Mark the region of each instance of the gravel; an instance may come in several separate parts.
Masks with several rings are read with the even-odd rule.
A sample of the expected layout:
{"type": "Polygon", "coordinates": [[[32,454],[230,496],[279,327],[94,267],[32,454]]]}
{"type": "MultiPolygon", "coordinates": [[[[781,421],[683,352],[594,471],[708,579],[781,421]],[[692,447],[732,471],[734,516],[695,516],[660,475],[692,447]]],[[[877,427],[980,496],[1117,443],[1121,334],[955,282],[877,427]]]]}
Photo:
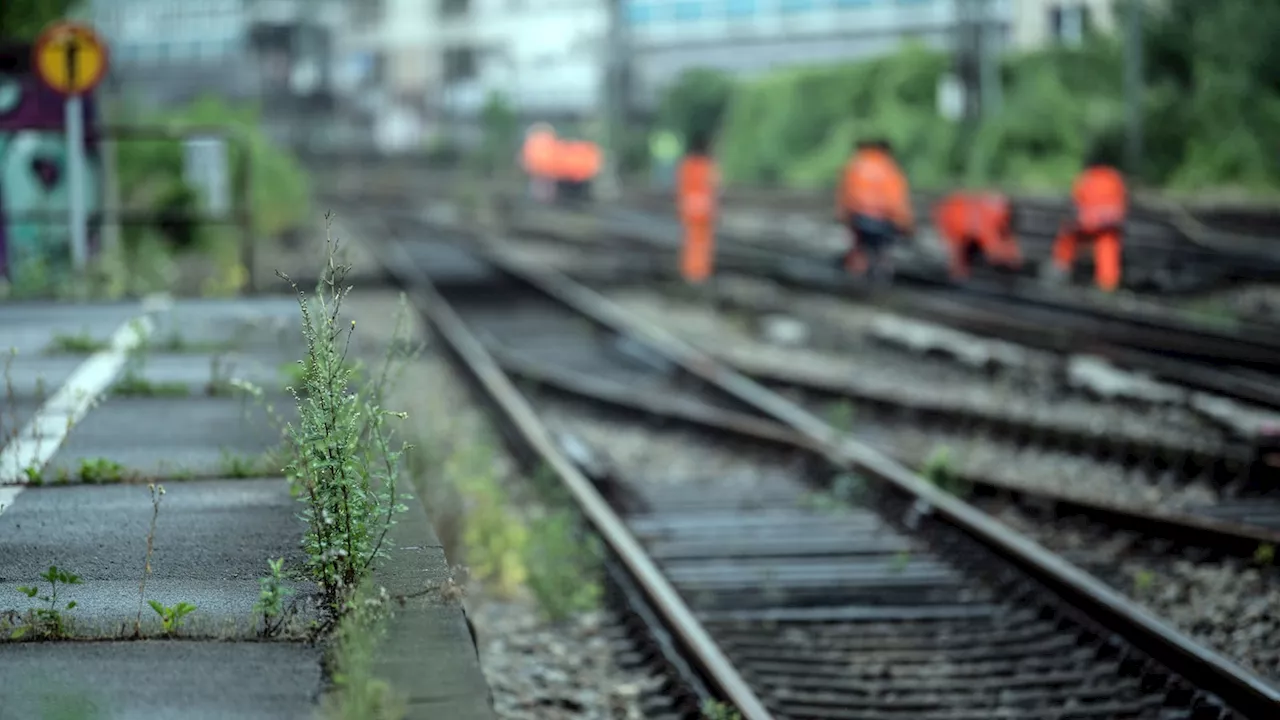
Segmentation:
{"type": "MultiPolygon", "coordinates": [[[[609,299],[721,358],[773,364],[780,368],[802,367],[837,375],[869,391],[892,392],[920,400],[951,403],[980,411],[999,412],[1063,426],[1144,439],[1162,438],[1189,447],[1201,447],[1223,436],[1218,426],[1188,409],[1156,405],[1120,405],[1096,401],[1064,389],[1044,359],[1034,357],[1021,369],[993,373],[979,372],[940,358],[923,356],[883,346],[866,336],[878,318],[885,318],[885,313],[846,302],[818,310],[827,317],[837,317],[844,334],[840,351],[778,347],[756,339],[753,322],[708,307],[644,291],[611,292],[609,299]]],[[[803,308],[797,307],[794,314],[809,319],[803,308]]],[[[825,306],[832,301],[816,300],[825,306]]]]}
{"type": "Polygon", "coordinates": [[[580,614],[556,626],[547,625],[530,602],[492,602],[479,603],[471,616],[477,627],[483,668],[495,695],[495,709],[499,717],[514,720],[548,720],[561,718],[579,720],[641,720],[640,700],[646,691],[656,691],[658,683],[655,679],[642,679],[618,669],[614,661],[615,644],[608,638],[610,624],[604,615],[597,613],[580,614]]]}
{"type": "MultiPolygon", "coordinates": [[[[513,598],[500,598],[483,584],[473,581],[466,584],[464,604],[478,634],[482,669],[491,687],[498,717],[508,720],[629,720],[640,717],[640,691],[650,682],[646,677],[620,669],[614,661],[604,618],[598,613],[576,614],[560,624],[545,622],[533,597],[523,591],[513,598]]],[[[494,448],[490,461],[497,476],[511,492],[510,503],[524,511],[537,510],[537,502],[521,489],[525,484],[513,461],[494,440],[496,436],[484,412],[472,402],[462,378],[429,346],[419,359],[407,365],[397,385],[404,390],[388,394],[398,403],[391,409],[409,411],[412,426],[406,439],[424,438],[421,453],[447,453],[449,449],[482,443],[494,448]]],[[[391,340],[399,301],[396,292],[355,292],[348,303],[348,315],[358,323],[354,341],[362,352],[379,351],[391,340]]],[[[429,483],[420,489],[450,559],[458,556],[458,518],[438,505],[440,483],[429,483]]],[[[414,317],[415,346],[428,335],[414,317]]]]}
{"type": "Polygon", "coordinates": [[[1280,687],[1280,567],[1260,567],[1240,560],[1198,561],[1192,557],[1158,554],[1137,544],[1136,538],[1098,526],[1057,522],[1050,526],[1012,507],[1005,506],[993,511],[998,519],[1109,583],[1196,640],[1280,687]]]}

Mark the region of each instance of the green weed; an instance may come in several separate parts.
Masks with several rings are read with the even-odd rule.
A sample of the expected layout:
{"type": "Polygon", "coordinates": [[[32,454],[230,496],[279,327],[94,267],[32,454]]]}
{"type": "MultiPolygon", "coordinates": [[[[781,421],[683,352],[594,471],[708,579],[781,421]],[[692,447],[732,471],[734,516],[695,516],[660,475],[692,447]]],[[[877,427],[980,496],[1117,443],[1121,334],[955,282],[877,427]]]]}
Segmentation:
{"type": "Polygon", "coordinates": [[[76,334],[69,334],[61,333],[55,334],[46,350],[46,354],[90,354],[104,350],[110,346],[108,341],[96,338],[89,334],[87,330],[76,334]]]}
{"type": "Polygon", "coordinates": [[[112,386],[112,395],[123,397],[182,397],[190,394],[190,389],[186,384],[179,382],[157,382],[149,380],[139,373],[127,369],[123,376],[112,386]]]}
{"type": "Polygon", "coordinates": [[[1134,591],[1138,593],[1143,593],[1150,589],[1154,584],[1156,579],[1155,573],[1150,570],[1144,569],[1136,572],[1133,577],[1133,581],[1134,591]]]}
{"type": "Polygon", "coordinates": [[[303,540],[312,574],[323,589],[331,607],[336,607],[344,589],[355,587],[388,548],[387,533],[399,512],[407,510],[398,487],[401,457],[408,445],[393,450],[388,418],[405,418],[404,414],[385,411],[373,386],[351,393],[352,373],[347,361],[354,324],[344,325],[340,318],[342,303],[350,289],[344,281],[350,267],[336,263],[338,243],[331,240],[328,245],[328,263],[314,297],[318,312],[313,312],[307,295],[283,273],[277,272],[297,293],[307,351],[302,362],[302,383],[291,391],[299,410],[299,425],[288,424],[286,432],[294,454],[284,470],[306,507],[301,514],[308,526],[303,540]]]}
{"type": "Polygon", "coordinates": [[[135,621],[135,636],[141,636],[141,628],[142,604],[145,599],[145,589],[147,580],[151,572],[151,562],[154,546],[154,541],[159,512],[162,499],[165,493],[165,487],[151,483],[148,487],[153,507],[153,513],[151,517],[149,529],[146,540],[146,549],[144,559],[144,565],[139,590],[140,596],[138,612],[135,621]]]}
{"type": "Polygon", "coordinates": [[[183,618],[196,610],[196,606],[186,602],[180,602],[174,606],[166,606],[155,600],[151,600],[147,602],[161,619],[163,632],[168,636],[174,636],[180,628],[183,618]]]}
{"type": "Polygon", "coordinates": [[[78,470],[78,476],[80,481],[87,484],[114,484],[123,482],[127,474],[123,465],[107,458],[86,458],[81,460],[78,470]]]}
{"type": "Polygon", "coordinates": [[[325,698],[322,707],[323,716],[329,720],[399,720],[405,716],[406,709],[402,700],[395,695],[387,682],[375,676],[376,650],[386,634],[386,622],[389,617],[388,599],[385,589],[379,587],[376,593],[370,590],[361,590],[343,604],[341,619],[334,632],[332,645],[327,657],[334,688],[325,698]]]}
{"type": "Polygon", "coordinates": [[[284,602],[293,592],[285,583],[283,571],[283,558],[268,560],[269,575],[260,579],[260,596],[254,607],[255,612],[261,614],[263,621],[261,633],[263,637],[269,638],[278,634],[286,618],[284,602]]]}
{"type": "Polygon", "coordinates": [[[577,532],[575,517],[567,511],[559,510],[531,522],[528,542],[525,548],[524,558],[528,573],[528,586],[538,600],[542,611],[553,621],[561,621],[572,614],[597,608],[602,594],[601,584],[589,574],[600,554],[594,543],[586,543],[581,533],[577,532]]]}
{"type": "Polygon", "coordinates": [[[717,701],[706,701],[702,708],[702,713],[705,720],[742,720],[742,716],[736,709],[726,703],[717,701]]]}
{"type": "Polygon", "coordinates": [[[1264,566],[1270,565],[1274,562],[1275,556],[1275,546],[1268,543],[1262,543],[1256,549],[1253,555],[1253,560],[1256,564],[1264,566]]]}
{"type": "Polygon", "coordinates": [[[952,465],[949,447],[942,446],[935,449],[926,460],[921,473],[924,478],[943,491],[960,497],[966,496],[970,490],[969,484],[956,472],[952,465]]]}
{"type": "Polygon", "coordinates": [[[445,463],[443,475],[457,487],[466,508],[465,524],[462,533],[462,541],[467,565],[475,579],[490,583],[499,596],[512,597],[529,577],[525,562],[529,537],[528,529],[508,507],[505,494],[494,471],[491,450],[486,444],[476,443],[464,447],[452,454],[445,463]]]}
{"type": "Polygon", "coordinates": [[[29,635],[44,638],[63,638],[69,634],[70,622],[62,613],[73,609],[78,605],[74,600],[61,605],[58,599],[59,586],[83,584],[78,575],[52,565],[39,577],[49,583],[49,595],[40,595],[40,588],[36,586],[19,586],[18,591],[30,599],[36,599],[46,605],[30,610],[10,633],[10,639],[21,639],[29,635]]]}

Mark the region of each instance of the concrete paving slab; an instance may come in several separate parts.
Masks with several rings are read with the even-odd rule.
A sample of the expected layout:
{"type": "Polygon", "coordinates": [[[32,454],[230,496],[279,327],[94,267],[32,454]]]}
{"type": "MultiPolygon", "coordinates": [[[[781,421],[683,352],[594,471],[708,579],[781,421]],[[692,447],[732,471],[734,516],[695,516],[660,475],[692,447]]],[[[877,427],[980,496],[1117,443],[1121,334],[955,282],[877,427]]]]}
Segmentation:
{"type": "Polygon", "coordinates": [[[242,351],[289,348],[296,351],[302,344],[300,311],[295,297],[287,296],[230,300],[180,300],[156,317],[157,328],[153,338],[153,345],[160,349],[179,349],[183,346],[197,348],[215,346],[219,349],[231,347],[242,351]]]}
{"type": "Polygon", "coordinates": [[[0,645],[0,717],[117,720],[267,720],[308,719],[314,716],[314,699],[322,689],[320,650],[300,643],[203,643],[185,641],[145,641],[80,644],[26,643],[0,645]]]}
{"type": "Polygon", "coordinates": [[[98,340],[107,341],[120,325],[142,313],[142,304],[135,302],[113,304],[93,305],[42,303],[17,303],[0,306],[0,328],[4,329],[0,341],[0,349],[16,348],[20,355],[43,353],[56,334],[78,335],[84,333],[98,340]]]}
{"type": "MultiPolygon", "coordinates": [[[[283,479],[167,482],[157,522],[146,596],[171,606],[184,600],[197,606],[197,611],[186,618],[186,633],[216,637],[253,637],[258,620],[251,609],[259,593],[258,579],[267,573],[267,559],[284,557],[287,567],[301,568],[306,559],[299,546],[303,526],[296,516],[300,508],[283,479]]],[[[71,613],[79,636],[116,636],[122,625],[132,629],[139,609],[139,592],[153,507],[147,487],[134,485],[28,488],[0,518],[0,607],[25,610],[27,601],[15,588],[41,582],[38,575],[52,564],[81,576],[82,584],[59,589],[59,597],[79,604],[71,613]]],[[[158,629],[158,618],[149,607],[144,607],[144,628],[158,629]]],[[[297,588],[299,597],[307,597],[316,589],[308,583],[297,588]]]]}
{"type": "MultiPolygon", "coordinates": [[[[75,427],[48,467],[46,475],[53,477],[66,473],[74,479],[79,473],[83,462],[104,459],[120,464],[127,471],[144,476],[214,477],[238,474],[231,469],[234,463],[257,458],[280,443],[281,434],[270,422],[265,410],[252,399],[241,397],[194,397],[188,398],[119,397],[106,399],[75,427]]],[[[277,412],[289,422],[297,423],[297,409],[290,399],[274,403],[277,412]]]]}
{"type": "Polygon", "coordinates": [[[285,372],[288,366],[294,365],[298,359],[295,355],[264,349],[251,354],[242,352],[208,353],[164,353],[150,352],[133,360],[126,367],[122,375],[132,372],[153,384],[186,386],[190,395],[206,395],[211,384],[222,386],[232,379],[245,380],[262,388],[264,392],[279,397],[279,403],[294,401],[283,391],[289,379],[285,372]]]}
{"type": "MultiPolygon", "coordinates": [[[[66,382],[77,367],[85,361],[86,356],[65,355],[49,356],[37,353],[27,353],[9,357],[0,357],[0,366],[5,374],[0,383],[0,391],[4,392],[4,399],[19,398],[25,399],[38,398],[47,398],[66,382]]],[[[6,352],[1,347],[0,352],[6,352]]]]}

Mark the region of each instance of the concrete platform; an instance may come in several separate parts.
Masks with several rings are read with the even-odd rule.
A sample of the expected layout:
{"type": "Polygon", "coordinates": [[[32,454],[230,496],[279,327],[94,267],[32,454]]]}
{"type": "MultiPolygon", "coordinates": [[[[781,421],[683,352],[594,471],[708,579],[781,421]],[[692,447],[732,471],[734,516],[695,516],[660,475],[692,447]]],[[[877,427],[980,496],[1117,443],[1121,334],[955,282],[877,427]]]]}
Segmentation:
{"type": "Polygon", "coordinates": [[[0,645],[0,716],[7,718],[92,718],[96,720],[307,720],[314,717],[313,704],[323,685],[319,649],[300,643],[239,643],[150,640],[83,644],[29,643],[0,645]]]}
{"type": "MultiPolygon", "coordinates": [[[[125,473],[137,480],[159,477],[182,478],[221,477],[244,473],[237,468],[259,464],[265,453],[280,443],[281,434],[261,405],[245,397],[108,397],[78,424],[50,463],[48,473],[52,477],[65,476],[72,481],[78,480],[84,464],[105,460],[118,464],[125,473]]],[[[297,411],[291,400],[279,396],[275,401],[276,410],[288,421],[296,423],[297,411]]],[[[273,466],[264,471],[276,476],[280,469],[273,466]]]]}
{"type": "MultiPolygon", "coordinates": [[[[304,629],[320,615],[315,585],[304,579],[302,506],[263,456],[282,441],[281,429],[252,398],[226,394],[226,382],[235,377],[257,384],[283,419],[296,422],[297,410],[283,388],[304,347],[295,297],[257,300],[69,306],[15,304],[0,307],[0,350],[17,347],[0,407],[0,610],[26,611],[36,605],[15,588],[44,583],[38,576],[52,564],[81,576],[81,584],[58,588],[59,604],[73,600],[71,638],[48,643],[0,642],[0,717],[193,718],[311,718],[326,686],[320,646],[305,640],[304,629]],[[293,631],[264,642],[254,608],[269,559],[282,557],[295,593],[293,631]],[[166,639],[150,602],[195,604],[176,639],[166,639]],[[144,597],[140,593],[153,508],[146,481],[164,484],[144,597]],[[118,382],[129,374],[143,379],[129,395],[118,382]],[[143,640],[127,641],[141,609],[143,640]],[[85,344],[57,341],[59,334],[96,340],[85,344]],[[30,482],[26,468],[39,468],[39,482],[30,482]]],[[[455,719],[490,718],[486,686],[457,600],[422,597],[423,584],[445,576],[448,570],[422,508],[415,504],[410,518],[394,528],[399,543],[380,569],[392,594],[415,594],[398,608],[385,654],[379,649],[379,673],[412,708],[430,706],[455,719]]]]}
{"type": "MultiPolygon", "coordinates": [[[[251,609],[258,596],[258,578],[267,573],[267,558],[285,557],[287,567],[301,567],[305,560],[298,543],[304,526],[294,517],[299,508],[284,479],[166,482],[157,522],[146,596],[170,606],[186,601],[199,608],[185,620],[189,634],[222,638],[254,636],[257,619],[251,609]]],[[[59,591],[59,597],[79,604],[70,614],[77,623],[77,635],[116,636],[121,625],[132,628],[140,604],[139,589],[153,508],[147,487],[136,485],[47,487],[28,488],[0,518],[0,598],[19,598],[17,586],[38,584],[40,574],[53,564],[79,574],[83,583],[59,591]]],[[[158,615],[144,606],[144,630],[158,631],[158,615]]],[[[298,598],[315,593],[316,588],[308,583],[296,588],[298,598]]]]}

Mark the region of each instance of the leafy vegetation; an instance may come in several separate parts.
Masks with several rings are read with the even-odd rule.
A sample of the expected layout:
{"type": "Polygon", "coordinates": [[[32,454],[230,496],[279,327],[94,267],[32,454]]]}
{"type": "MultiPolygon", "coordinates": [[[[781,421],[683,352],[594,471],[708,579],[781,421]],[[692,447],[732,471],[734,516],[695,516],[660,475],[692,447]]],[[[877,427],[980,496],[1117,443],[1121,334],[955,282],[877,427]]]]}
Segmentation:
{"type": "MultiPolygon", "coordinates": [[[[934,188],[964,183],[1059,191],[1067,187],[1087,155],[1095,150],[1117,164],[1122,161],[1124,116],[1122,52],[1117,37],[1092,37],[1079,49],[1059,47],[1006,55],[1002,69],[1005,102],[999,115],[971,130],[940,116],[936,104],[937,83],[952,64],[949,55],[910,45],[896,55],[834,66],[788,69],[739,83],[705,70],[689,72],[667,91],[662,115],[687,134],[701,123],[714,122],[729,87],[717,150],[727,181],[740,184],[825,188],[833,186],[838,170],[856,139],[883,135],[894,143],[915,186],[934,188]]],[[[1280,171],[1271,142],[1280,132],[1280,6],[1233,0],[1211,3],[1171,0],[1163,11],[1149,11],[1146,23],[1145,155],[1139,178],[1146,184],[1180,191],[1227,186],[1257,193],[1280,188],[1280,171]]]]}

